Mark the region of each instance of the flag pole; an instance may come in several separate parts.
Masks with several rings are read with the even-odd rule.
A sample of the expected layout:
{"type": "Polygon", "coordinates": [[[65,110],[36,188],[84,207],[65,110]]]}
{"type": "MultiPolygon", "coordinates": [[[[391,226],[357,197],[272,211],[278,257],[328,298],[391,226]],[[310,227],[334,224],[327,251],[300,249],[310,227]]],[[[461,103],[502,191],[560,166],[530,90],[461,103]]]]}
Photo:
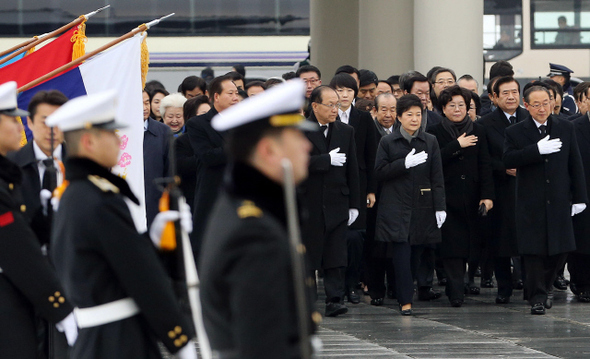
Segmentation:
{"type": "Polygon", "coordinates": [[[172,13],[161,18],[152,21],[146,24],[143,24],[118,38],[102,46],[97,49],[86,54],[52,71],[45,75],[38,78],[19,88],[16,92],[20,93],[43,82],[52,77],[81,63],[87,59],[119,43],[134,36],[138,33],[143,32],[158,24],[161,21],[176,14],[172,13]]]}
{"type": "Polygon", "coordinates": [[[110,7],[109,4],[94,11],[79,17],[67,24],[49,33],[44,34],[38,37],[28,40],[23,43],[1,53],[0,56],[13,51],[17,49],[21,46],[25,46],[5,57],[0,60],[0,65],[8,61],[22,53],[51,38],[58,35],[67,30],[87,20],[91,17],[100,12],[110,7]]]}

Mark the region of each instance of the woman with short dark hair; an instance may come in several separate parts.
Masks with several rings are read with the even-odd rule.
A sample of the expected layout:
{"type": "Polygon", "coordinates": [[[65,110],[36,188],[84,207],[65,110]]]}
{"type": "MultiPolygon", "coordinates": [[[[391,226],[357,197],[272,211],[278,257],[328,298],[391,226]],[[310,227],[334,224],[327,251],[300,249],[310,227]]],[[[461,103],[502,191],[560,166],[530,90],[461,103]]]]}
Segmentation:
{"type": "MultiPolygon", "coordinates": [[[[456,85],[443,90],[439,95],[438,104],[444,117],[442,122],[430,128],[429,131],[436,136],[440,148],[443,168],[446,198],[446,205],[448,216],[445,224],[442,228],[441,256],[447,277],[446,293],[453,307],[459,307],[463,304],[465,287],[464,280],[466,261],[471,255],[480,251],[481,237],[478,214],[484,215],[493,208],[494,190],[490,158],[484,129],[479,123],[473,122],[467,114],[471,100],[471,92],[456,85]]],[[[472,294],[478,294],[479,290],[472,289],[472,294]]]]}
{"type": "Polygon", "coordinates": [[[387,255],[392,258],[395,271],[397,297],[402,315],[411,315],[414,290],[413,277],[420,262],[412,259],[420,256],[424,249],[441,241],[440,228],[444,222],[446,216],[444,184],[440,151],[436,138],[421,129],[422,103],[416,95],[404,95],[398,100],[396,111],[400,123],[390,135],[382,137],[377,152],[375,167],[376,177],[381,186],[375,231],[375,241],[387,242],[387,255]]]}

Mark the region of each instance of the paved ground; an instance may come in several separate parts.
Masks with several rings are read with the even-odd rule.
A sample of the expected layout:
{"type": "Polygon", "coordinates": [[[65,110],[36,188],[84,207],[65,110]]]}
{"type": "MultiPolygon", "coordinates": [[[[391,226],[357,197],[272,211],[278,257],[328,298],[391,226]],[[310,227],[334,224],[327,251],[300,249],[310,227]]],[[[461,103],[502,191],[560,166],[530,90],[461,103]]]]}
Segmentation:
{"type": "MultiPolygon", "coordinates": [[[[496,289],[482,289],[480,295],[467,296],[463,308],[451,308],[446,297],[430,302],[415,302],[413,317],[403,317],[399,314],[396,301],[387,299],[382,307],[371,306],[367,295],[359,305],[348,304],[349,313],[336,318],[324,318],[319,334],[323,341],[324,348],[318,358],[505,358],[590,358],[590,304],[578,303],[570,291],[556,291],[554,306],[543,316],[533,316],[527,303],[522,300],[522,291],[516,291],[511,303],[504,305],[495,305],[496,289]]],[[[320,298],[317,304],[323,310],[323,303],[320,298]]]]}

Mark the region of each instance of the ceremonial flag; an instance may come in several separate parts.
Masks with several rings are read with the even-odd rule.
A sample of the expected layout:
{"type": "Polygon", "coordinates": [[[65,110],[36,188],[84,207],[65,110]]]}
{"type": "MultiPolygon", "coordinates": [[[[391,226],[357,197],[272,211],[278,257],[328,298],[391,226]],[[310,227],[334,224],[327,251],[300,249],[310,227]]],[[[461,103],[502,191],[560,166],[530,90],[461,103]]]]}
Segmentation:
{"type": "MultiPolygon", "coordinates": [[[[1,64],[0,63],[0,68],[2,68],[15,62],[21,59],[25,56],[27,52],[24,52],[20,54],[11,59],[5,63],[1,64]]],[[[0,56],[0,60],[10,55],[15,52],[11,52],[3,56],[0,56]]]]}
{"type": "Polygon", "coordinates": [[[137,35],[91,58],[79,66],[72,69],[21,93],[18,99],[19,108],[27,108],[30,100],[34,94],[41,90],[47,90],[56,89],[62,92],[70,99],[87,94],[92,94],[111,89],[116,89],[118,93],[118,107],[117,114],[120,121],[125,121],[130,127],[117,131],[121,141],[120,159],[117,165],[112,171],[127,180],[133,192],[141,202],[139,207],[127,201],[137,228],[141,232],[146,230],[145,200],[143,162],[143,118],[141,64],[141,43],[143,36],[137,35]]]}
{"type": "MultiPolygon", "coordinates": [[[[16,81],[18,88],[42,76],[71,61],[74,44],[78,37],[78,26],[74,26],[58,38],[37,50],[23,57],[19,60],[11,63],[11,61],[19,58],[22,54],[10,60],[6,66],[0,68],[0,78],[2,83],[10,81],[16,81]]],[[[28,127],[27,118],[21,118],[24,128],[27,141],[32,140],[32,133],[28,127]]],[[[26,111],[26,107],[20,107],[26,111]]]]}

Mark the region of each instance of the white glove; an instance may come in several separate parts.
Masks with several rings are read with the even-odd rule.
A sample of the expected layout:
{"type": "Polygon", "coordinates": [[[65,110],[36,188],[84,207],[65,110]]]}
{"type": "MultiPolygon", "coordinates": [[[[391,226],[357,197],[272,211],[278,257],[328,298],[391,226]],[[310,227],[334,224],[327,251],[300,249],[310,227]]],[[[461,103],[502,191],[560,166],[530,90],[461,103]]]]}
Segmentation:
{"type": "Polygon", "coordinates": [[[354,208],[350,208],[349,211],[349,217],[347,225],[349,226],[353,224],[356,220],[357,219],[359,214],[359,210],[354,208]]]}
{"type": "Polygon", "coordinates": [[[339,153],[337,152],[341,149],[338,147],[329,152],[332,167],[333,166],[343,166],[346,161],[346,154],[344,153],[339,153]]]}
{"type": "Polygon", "coordinates": [[[584,203],[577,203],[579,204],[574,204],[572,205],[572,209],[571,216],[577,215],[578,214],[585,210],[586,206],[586,204],[584,203]]]}
{"type": "Polygon", "coordinates": [[[183,201],[180,201],[180,211],[165,211],[157,214],[151,226],[149,233],[150,238],[156,247],[160,248],[161,235],[167,223],[179,220],[180,218],[180,224],[183,230],[188,233],[192,232],[193,227],[192,222],[192,216],[190,210],[190,206],[183,201]]]}
{"type": "Polygon", "coordinates": [[[549,135],[538,141],[537,145],[539,152],[541,155],[545,155],[558,152],[560,151],[562,144],[561,140],[558,138],[553,139],[549,140],[549,135]]]}
{"type": "Polygon", "coordinates": [[[66,338],[69,346],[73,346],[77,339],[78,333],[78,329],[76,321],[73,312],[72,312],[61,321],[56,324],[56,328],[61,332],[65,332],[66,338]]]}
{"type": "Polygon", "coordinates": [[[446,219],[447,215],[445,211],[436,211],[435,214],[438,228],[441,228],[444,223],[446,219]]]}
{"type": "Polygon", "coordinates": [[[47,211],[49,200],[51,199],[52,195],[51,191],[50,191],[47,189],[42,189],[40,192],[40,200],[43,210],[43,214],[46,215],[47,215],[47,211]]]}
{"type": "Polygon", "coordinates": [[[197,354],[196,347],[193,341],[189,340],[187,344],[181,349],[178,351],[174,357],[177,359],[197,359],[197,354]]]}
{"type": "Polygon", "coordinates": [[[428,155],[425,151],[422,151],[416,154],[415,153],[415,148],[411,148],[413,149],[408,154],[405,159],[405,165],[406,169],[408,169],[416,166],[426,162],[428,155]]]}

